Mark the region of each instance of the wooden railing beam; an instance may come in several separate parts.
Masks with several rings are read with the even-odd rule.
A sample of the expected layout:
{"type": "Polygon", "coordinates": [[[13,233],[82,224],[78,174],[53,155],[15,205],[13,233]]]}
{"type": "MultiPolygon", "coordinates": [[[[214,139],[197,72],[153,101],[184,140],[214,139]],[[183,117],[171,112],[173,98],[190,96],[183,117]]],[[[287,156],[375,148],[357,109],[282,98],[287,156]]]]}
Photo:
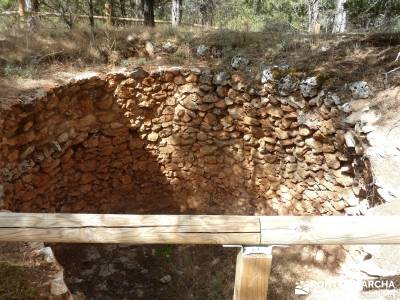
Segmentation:
{"type": "Polygon", "coordinates": [[[31,241],[54,242],[156,244],[227,244],[250,245],[292,245],[307,244],[312,245],[335,244],[400,244],[400,218],[395,216],[372,216],[364,217],[334,216],[239,216],[217,215],[143,215],[89,214],[19,213],[1,212],[0,217],[0,241],[31,241]]]}

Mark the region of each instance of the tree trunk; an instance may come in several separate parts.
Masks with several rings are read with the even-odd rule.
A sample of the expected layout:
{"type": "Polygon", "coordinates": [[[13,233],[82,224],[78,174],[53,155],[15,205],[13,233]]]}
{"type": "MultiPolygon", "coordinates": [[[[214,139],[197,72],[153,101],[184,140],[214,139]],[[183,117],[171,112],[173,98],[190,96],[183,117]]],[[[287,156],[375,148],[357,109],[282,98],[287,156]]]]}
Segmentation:
{"type": "Polygon", "coordinates": [[[112,5],[108,2],[106,3],[105,4],[105,9],[104,9],[106,17],[106,23],[108,28],[112,27],[112,5]]]}
{"type": "Polygon", "coordinates": [[[87,0],[88,9],[88,13],[90,25],[92,33],[93,35],[94,31],[95,24],[94,19],[94,15],[93,0],[87,0]]]}
{"type": "Polygon", "coordinates": [[[144,4],[143,6],[144,24],[145,26],[149,26],[153,27],[155,26],[154,17],[154,0],[143,0],[144,4]]]}
{"type": "Polygon", "coordinates": [[[126,15],[126,5],[125,0],[119,0],[120,7],[121,17],[126,17],[127,13],[126,15]]]}
{"type": "Polygon", "coordinates": [[[213,7],[214,5],[213,0],[202,0],[199,7],[200,12],[200,16],[201,20],[200,21],[202,25],[212,26],[213,20],[213,7]]]}
{"type": "Polygon", "coordinates": [[[18,0],[18,9],[19,15],[21,18],[25,18],[25,0],[18,0]]]}
{"type": "Polygon", "coordinates": [[[308,0],[308,32],[312,34],[318,34],[320,29],[320,24],[318,23],[320,0],[308,0]]]}
{"type": "Polygon", "coordinates": [[[172,0],[171,20],[172,27],[173,26],[178,26],[181,24],[182,16],[182,0],[172,0]]]}
{"type": "Polygon", "coordinates": [[[136,12],[135,14],[136,18],[142,19],[143,18],[144,4],[144,0],[135,0],[135,12],[136,12]]]}
{"type": "Polygon", "coordinates": [[[27,24],[29,28],[33,28],[36,24],[36,22],[37,16],[32,15],[33,11],[34,13],[34,8],[33,1],[31,0],[25,0],[25,8],[28,16],[27,17],[27,24]]]}
{"type": "Polygon", "coordinates": [[[334,22],[332,33],[342,33],[346,30],[346,26],[347,20],[346,11],[344,7],[344,3],[345,4],[347,0],[336,0],[336,8],[334,22]]]}
{"type": "Polygon", "coordinates": [[[38,16],[33,14],[39,11],[39,4],[37,0],[18,0],[19,12],[20,17],[27,21],[26,22],[27,27],[31,29],[35,27],[37,23],[38,16]]]}
{"type": "Polygon", "coordinates": [[[33,11],[35,12],[39,12],[40,5],[39,0],[32,0],[33,11]]]}

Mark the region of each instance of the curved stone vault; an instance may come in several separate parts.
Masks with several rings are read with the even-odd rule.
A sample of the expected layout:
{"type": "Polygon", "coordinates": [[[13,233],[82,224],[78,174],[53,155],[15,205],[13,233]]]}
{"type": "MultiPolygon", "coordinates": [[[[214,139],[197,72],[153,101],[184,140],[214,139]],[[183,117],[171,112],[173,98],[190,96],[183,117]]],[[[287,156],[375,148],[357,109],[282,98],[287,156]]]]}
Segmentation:
{"type": "Polygon", "coordinates": [[[20,103],[0,112],[0,209],[28,212],[75,212],[174,213],[291,214],[297,215],[342,213],[347,209],[358,206],[358,199],[365,196],[364,176],[357,171],[361,154],[345,144],[345,135],[348,130],[342,121],[345,115],[332,94],[321,93],[311,98],[305,98],[295,85],[283,93],[273,81],[256,84],[239,73],[228,74],[207,70],[176,68],[171,67],[148,73],[141,69],[125,72],[94,76],[51,89],[45,95],[27,103],[20,103]]]}

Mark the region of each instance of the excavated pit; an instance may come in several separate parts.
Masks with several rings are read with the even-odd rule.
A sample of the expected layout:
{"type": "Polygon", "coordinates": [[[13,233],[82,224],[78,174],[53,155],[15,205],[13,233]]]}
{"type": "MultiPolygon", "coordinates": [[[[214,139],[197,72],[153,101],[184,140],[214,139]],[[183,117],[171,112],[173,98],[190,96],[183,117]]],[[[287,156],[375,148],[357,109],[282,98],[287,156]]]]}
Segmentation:
{"type": "MultiPolygon", "coordinates": [[[[321,93],[312,99],[304,98],[298,89],[282,92],[274,83],[256,84],[239,73],[228,74],[196,69],[168,68],[150,73],[138,68],[130,72],[94,76],[51,89],[45,95],[27,103],[22,102],[0,112],[0,209],[22,212],[127,213],[178,213],[294,215],[327,215],[353,212],[357,214],[360,199],[366,196],[366,175],[359,149],[346,146],[345,135],[348,130],[342,121],[345,115],[331,95],[321,93]]],[[[61,257],[74,246],[65,246],[59,251],[61,257]]]]}

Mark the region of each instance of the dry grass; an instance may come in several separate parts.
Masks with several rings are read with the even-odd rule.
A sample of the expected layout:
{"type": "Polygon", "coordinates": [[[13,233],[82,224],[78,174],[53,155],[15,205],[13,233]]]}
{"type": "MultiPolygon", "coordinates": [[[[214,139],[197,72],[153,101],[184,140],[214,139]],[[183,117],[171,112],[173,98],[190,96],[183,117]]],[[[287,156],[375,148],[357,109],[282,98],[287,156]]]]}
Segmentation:
{"type": "Polygon", "coordinates": [[[97,28],[93,36],[89,27],[78,23],[72,30],[58,26],[54,27],[50,26],[41,25],[35,28],[34,32],[16,26],[0,29],[0,59],[16,64],[50,62],[53,60],[63,61],[61,60],[80,60],[85,63],[92,63],[107,62],[108,57],[114,51],[119,51],[123,55],[134,55],[137,50],[148,40],[161,42],[168,40],[179,43],[191,40],[196,29],[184,28],[178,30],[168,26],[159,26],[156,28],[147,28],[139,25],[130,27],[117,27],[109,28],[103,27],[97,28]]]}
{"type": "Polygon", "coordinates": [[[72,30],[46,22],[36,28],[34,33],[21,28],[17,24],[6,28],[0,26],[0,63],[1,73],[7,77],[38,78],[49,76],[49,70],[55,65],[60,65],[61,70],[73,66],[78,72],[83,69],[116,66],[130,67],[139,65],[149,67],[168,64],[208,66],[217,69],[226,69],[234,55],[244,55],[252,61],[248,71],[249,77],[258,80],[257,76],[264,67],[276,64],[288,64],[305,74],[323,74],[326,79],[325,86],[340,90],[345,83],[357,80],[369,80],[374,88],[382,88],[382,73],[395,67],[394,59],[397,55],[400,38],[399,34],[377,35],[342,35],[338,36],[326,35],[313,36],[289,33],[236,31],[226,30],[207,30],[189,27],[174,28],[168,25],[161,25],[154,28],[147,28],[140,25],[108,28],[98,26],[93,36],[87,24],[77,24],[72,30]],[[203,44],[210,48],[209,56],[201,57],[196,56],[196,47],[203,44]],[[176,51],[169,53],[163,50],[163,44],[168,41],[176,45],[176,51]],[[148,40],[154,45],[154,53],[149,54],[144,47],[148,40]]]}

